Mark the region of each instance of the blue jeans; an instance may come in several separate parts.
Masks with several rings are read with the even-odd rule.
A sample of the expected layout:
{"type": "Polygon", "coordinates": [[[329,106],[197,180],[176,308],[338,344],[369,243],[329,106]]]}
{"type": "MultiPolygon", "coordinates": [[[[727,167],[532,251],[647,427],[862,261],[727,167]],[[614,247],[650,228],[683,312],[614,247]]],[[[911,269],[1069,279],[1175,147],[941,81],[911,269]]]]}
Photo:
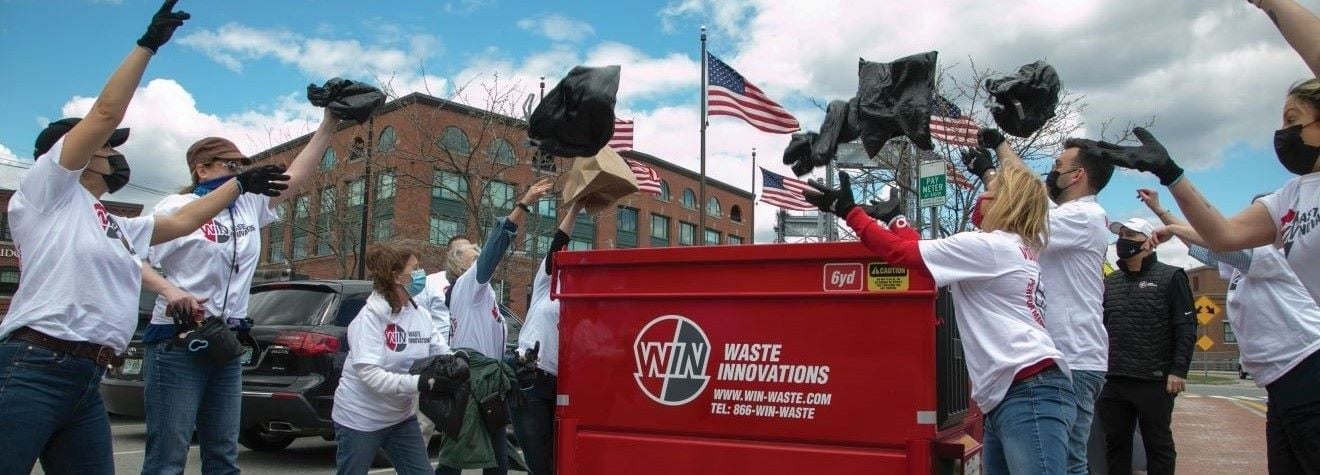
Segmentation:
{"type": "Polygon", "coordinates": [[[538,375],[533,388],[523,391],[526,398],[524,405],[512,409],[514,430],[522,449],[531,475],[554,475],[554,432],[557,377],[541,371],[538,375]]]}
{"type": "Polygon", "coordinates": [[[1076,398],[1076,416],[1072,424],[1069,435],[1068,462],[1068,474],[1073,475],[1088,475],[1088,444],[1090,437],[1095,405],[1105,381],[1105,372],[1100,371],[1074,370],[1072,374],[1072,385],[1076,398]]]}
{"type": "Polygon", "coordinates": [[[106,370],[89,359],[54,351],[19,340],[7,339],[0,342],[0,447],[4,454],[0,459],[0,474],[29,474],[38,458],[46,474],[114,474],[114,468],[109,418],[99,393],[99,383],[106,370]]]}
{"type": "Polygon", "coordinates": [[[984,427],[984,466],[986,474],[1065,474],[1068,449],[1069,427],[1074,419],[1076,410],[1076,397],[1069,377],[1058,368],[1051,368],[1027,379],[1012,383],[1003,401],[986,415],[984,427]]]}
{"type": "Polygon", "coordinates": [[[384,429],[370,432],[358,431],[335,423],[337,449],[336,458],[338,475],[357,475],[367,473],[378,450],[383,449],[393,465],[395,472],[402,475],[414,474],[428,475],[432,472],[425,445],[420,434],[420,429],[416,418],[412,417],[404,421],[384,429]]]}
{"type": "Polygon", "coordinates": [[[145,457],[142,474],[181,474],[184,470],[192,437],[195,429],[201,453],[202,474],[236,474],[240,471],[237,463],[241,400],[241,362],[236,359],[222,366],[215,365],[180,347],[171,348],[171,340],[147,344],[143,369],[147,433],[145,457]]]}

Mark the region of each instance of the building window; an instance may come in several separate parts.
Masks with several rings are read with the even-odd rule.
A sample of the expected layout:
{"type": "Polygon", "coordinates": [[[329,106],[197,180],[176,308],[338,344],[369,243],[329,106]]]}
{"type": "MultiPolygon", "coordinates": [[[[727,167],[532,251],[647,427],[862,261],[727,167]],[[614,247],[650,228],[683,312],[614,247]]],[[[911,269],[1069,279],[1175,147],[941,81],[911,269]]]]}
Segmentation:
{"type": "Polygon", "coordinates": [[[16,292],[20,278],[20,269],[17,267],[7,266],[5,267],[0,267],[0,296],[8,297],[13,296],[16,292]]]}
{"type": "Polygon", "coordinates": [[[525,237],[524,245],[528,254],[536,258],[543,257],[548,251],[553,241],[553,236],[541,235],[535,235],[525,237]]]}
{"type": "Polygon", "coordinates": [[[622,207],[618,207],[618,215],[616,247],[626,248],[637,247],[637,226],[638,210],[632,208],[622,207]]]}
{"type": "Polygon", "coordinates": [[[681,205],[685,208],[692,209],[696,209],[696,198],[694,192],[689,188],[685,188],[681,200],[681,205]]]}
{"type": "Polygon", "coordinates": [[[567,246],[567,250],[592,250],[592,244],[590,241],[577,239],[571,239],[567,246]]]}
{"type": "Polygon", "coordinates": [[[468,195],[468,183],[465,176],[453,173],[441,171],[436,171],[433,176],[432,197],[449,201],[461,201],[468,195]]]}
{"type": "Polygon", "coordinates": [[[391,199],[395,196],[396,188],[395,172],[392,170],[387,170],[378,175],[377,189],[375,191],[375,195],[372,199],[379,200],[386,200],[391,199]]]}
{"type": "Polygon", "coordinates": [[[652,247],[665,247],[669,245],[669,240],[670,232],[669,228],[670,218],[661,215],[651,214],[651,221],[650,239],[652,247]]]}
{"type": "Polygon", "coordinates": [[[741,208],[737,205],[733,205],[730,210],[729,216],[731,221],[736,222],[742,222],[742,212],[741,208]]]}
{"type": "Polygon", "coordinates": [[[366,147],[364,139],[359,136],[353,138],[353,145],[348,160],[351,162],[364,158],[366,155],[366,147]]]}
{"type": "Polygon", "coordinates": [[[722,209],[719,201],[716,197],[712,197],[708,198],[708,201],[706,205],[706,215],[713,217],[722,217],[722,209]]]}
{"type": "Polygon", "coordinates": [[[439,144],[440,148],[450,154],[467,155],[471,154],[471,148],[468,137],[462,130],[453,126],[444,128],[439,144]]]}
{"type": "Polygon", "coordinates": [[[499,164],[506,165],[516,165],[516,159],[512,145],[504,139],[497,138],[491,144],[488,152],[492,161],[499,164]]]}
{"type": "Polygon", "coordinates": [[[486,209],[493,210],[498,214],[505,214],[513,208],[515,190],[514,185],[496,181],[490,181],[487,184],[483,198],[483,204],[486,209]]]}
{"type": "Polygon", "coordinates": [[[429,235],[430,243],[436,245],[446,245],[453,236],[462,235],[465,231],[465,224],[457,219],[441,216],[434,216],[430,218],[430,230],[429,235]]]}
{"type": "Polygon", "coordinates": [[[361,207],[364,203],[364,193],[365,189],[363,180],[361,178],[348,182],[348,200],[347,205],[351,207],[361,207]]]}
{"type": "Polygon", "coordinates": [[[587,213],[583,209],[576,218],[568,249],[573,250],[589,250],[594,247],[595,237],[595,225],[594,216],[587,213]]]}
{"type": "Polygon", "coordinates": [[[277,263],[285,260],[285,251],[284,246],[285,238],[284,227],[286,223],[286,207],[283,203],[275,207],[277,216],[277,220],[269,225],[269,244],[267,258],[267,262],[277,263]]]}
{"type": "Polygon", "coordinates": [[[735,245],[740,245],[744,243],[742,237],[729,234],[728,237],[728,244],[735,245]]]}
{"type": "Polygon", "coordinates": [[[389,240],[393,235],[393,214],[386,216],[387,215],[377,216],[374,221],[373,234],[374,240],[379,241],[389,240]]]}
{"type": "Polygon", "coordinates": [[[1224,332],[1223,342],[1227,344],[1235,344],[1237,343],[1235,334],[1229,321],[1223,321],[1223,334],[1224,332]]]}
{"type": "Polygon", "coordinates": [[[335,166],[336,160],[336,151],[332,148],[327,148],[323,154],[320,165],[320,170],[327,170],[331,169],[335,166]]]}
{"type": "Polygon", "coordinates": [[[547,197],[538,201],[533,209],[537,215],[543,218],[555,219],[557,214],[556,206],[557,202],[555,198],[551,197],[547,197]]]}
{"type": "Polygon", "coordinates": [[[12,235],[10,231],[8,220],[8,214],[6,210],[0,210],[0,241],[7,242],[12,242],[12,235]]]}
{"type": "Polygon", "coordinates": [[[316,242],[316,255],[329,255],[332,251],[332,219],[336,212],[336,189],[332,187],[328,187],[320,190],[320,209],[317,217],[316,242]]]}
{"type": "Polygon", "coordinates": [[[680,222],[679,227],[680,232],[679,243],[681,245],[689,246],[694,245],[696,225],[684,222],[680,222]]]}
{"type": "Polygon", "coordinates": [[[292,259],[296,260],[305,259],[308,255],[308,241],[309,235],[304,230],[294,229],[292,244],[293,245],[292,254],[292,259]]]}
{"type": "Polygon", "coordinates": [[[705,231],[705,245],[716,245],[720,244],[721,238],[721,233],[708,227],[705,231]]]}
{"type": "Polygon", "coordinates": [[[381,153],[388,153],[394,151],[396,148],[396,137],[395,128],[386,126],[379,136],[379,141],[377,145],[377,151],[381,153]]]}
{"type": "Polygon", "coordinates": [[[670,188],[668,182],[662,179],[660,182],[660,192],[657,196],[658,200],[667,202],[671,200],[670,188]]]}
{"type": "Polygon", "coordinates": [[[310,216],[310,195],[303,195],[297,197],[295,201],[295,219],[299,225],[303,224],[310,216]]]}

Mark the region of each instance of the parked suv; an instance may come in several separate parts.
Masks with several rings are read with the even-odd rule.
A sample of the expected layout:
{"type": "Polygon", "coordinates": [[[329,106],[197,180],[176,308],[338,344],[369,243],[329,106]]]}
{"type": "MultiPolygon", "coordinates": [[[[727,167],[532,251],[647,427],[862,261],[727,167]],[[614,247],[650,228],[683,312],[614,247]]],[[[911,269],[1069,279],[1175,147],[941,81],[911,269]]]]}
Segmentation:
{"type": "Polygon", "coordinates": [[[108,413],[140,418],[145,416],[144,395],[144,384],[142,374],[145,351],[140,341],[151,320],[157,294],[143,290],[140,295],[137,325],[126,350],[124,365],[108,370],[100,383],[99,390],[108,413]]]}
{"type": "Polygon", "coordinates": [[[258,346],[244,356],[240,443],[253,451],[281,451],[299,437],[318,436],[330,440],[334,433],[331,415],[334,394],[348,350],[346,335],[347,327],[365,303],[371,292],[371,282],[346,280],[334,281],[311,280],[253,285],[248,315],[253,321],[252,336],[258,346]]]}

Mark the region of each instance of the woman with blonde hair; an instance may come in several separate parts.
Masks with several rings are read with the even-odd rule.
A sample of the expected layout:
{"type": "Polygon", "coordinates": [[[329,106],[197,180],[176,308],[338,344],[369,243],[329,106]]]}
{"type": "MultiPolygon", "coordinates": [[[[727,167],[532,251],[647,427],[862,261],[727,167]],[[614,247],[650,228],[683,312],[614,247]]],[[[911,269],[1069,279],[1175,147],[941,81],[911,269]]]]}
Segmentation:
{"type": "Polygon", "coordinates": [[[855,205],[848,176],[840,172],[840,189],[829,189],[813,181],[816,191],[803,194],[812,203],[845,219],[864,245],[890,263],[931,276],[938,286],[950,286],[972,386],[972,397],[986,415],[984,447],[986,473],[1065,473],[1070,423],[1075,417],[1076,399],[1064,358],[1045,329],[1044,296],[1037,257],[1048,241],[1047,221],[1048,201],[1046,187],[1026,167],[1007,165],[992,180],[972,211],[972,221],[981,231],[970,231],[939,239],[923,240],[908,224],[893,193],[888,200],[855,205]]]}

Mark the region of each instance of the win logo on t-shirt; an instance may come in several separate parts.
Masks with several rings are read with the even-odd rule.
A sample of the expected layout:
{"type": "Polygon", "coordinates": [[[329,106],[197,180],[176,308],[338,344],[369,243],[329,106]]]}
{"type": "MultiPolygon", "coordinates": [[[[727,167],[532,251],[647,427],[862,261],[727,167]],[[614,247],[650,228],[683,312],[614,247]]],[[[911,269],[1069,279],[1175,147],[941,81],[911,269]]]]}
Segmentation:
{"type": "Polygon", "coordinates": [[[404,351],[407,346],[407,334],[406,330],[396,324],[390,324],[385,327],[384,334],[384,339],[386,347],[391,351],[400,352],[404,351]]]}

